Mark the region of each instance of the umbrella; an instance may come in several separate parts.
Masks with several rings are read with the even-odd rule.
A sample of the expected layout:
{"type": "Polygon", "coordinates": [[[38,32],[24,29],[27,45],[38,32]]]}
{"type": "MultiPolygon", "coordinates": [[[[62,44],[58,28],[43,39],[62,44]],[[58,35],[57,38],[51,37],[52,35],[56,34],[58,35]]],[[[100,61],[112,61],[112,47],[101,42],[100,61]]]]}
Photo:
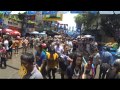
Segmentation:
{"type": "Polygon", "coordinates": [[[13,36],[15,35],[16,36],[20,36],[21,34],[21,33],[17,31],[13,31],[9,34],[13,36]]]}
{"type": "Polygon", "coordinates": [[[89,35],[84,35],[85,38],[93,38],[93,36],[89,35]]]}
{"type": "Polygon", "coordinates": [[[1,32],[6,33],[10,33],[14,30],[10,29],[3,29],[3,31],[1,32]]]}
{"type": "Polygon", "coordinates": [[[40,33],[36,31],[32,31],[34,32],[30,32],[30,34],[37,34],[35,35],[40,34],[40,33]]]}

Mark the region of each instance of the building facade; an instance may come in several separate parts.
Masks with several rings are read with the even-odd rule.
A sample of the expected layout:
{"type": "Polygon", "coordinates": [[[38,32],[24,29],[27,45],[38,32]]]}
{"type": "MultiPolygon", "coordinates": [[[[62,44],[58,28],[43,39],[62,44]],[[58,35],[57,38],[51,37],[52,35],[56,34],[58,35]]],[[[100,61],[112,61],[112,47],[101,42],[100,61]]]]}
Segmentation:
{"type": "Polygon", "coordinates": [[[3,18],[3,28],[8,28],[13,30],[17,30],[17,31],[21,32],[21,22],[11,19],[7,18],[3,18]]]}

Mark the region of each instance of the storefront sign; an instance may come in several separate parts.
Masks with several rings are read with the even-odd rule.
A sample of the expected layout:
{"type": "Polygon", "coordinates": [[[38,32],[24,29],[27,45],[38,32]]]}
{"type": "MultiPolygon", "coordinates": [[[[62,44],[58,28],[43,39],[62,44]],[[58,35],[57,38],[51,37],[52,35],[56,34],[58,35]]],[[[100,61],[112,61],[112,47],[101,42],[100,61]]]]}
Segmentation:
{"type": "Polygon", "coordinates": [[[45,15],[43,18],[44,21],[62,21],[63,17],[63,14],[57,14],[55,15],[45,15]]]}

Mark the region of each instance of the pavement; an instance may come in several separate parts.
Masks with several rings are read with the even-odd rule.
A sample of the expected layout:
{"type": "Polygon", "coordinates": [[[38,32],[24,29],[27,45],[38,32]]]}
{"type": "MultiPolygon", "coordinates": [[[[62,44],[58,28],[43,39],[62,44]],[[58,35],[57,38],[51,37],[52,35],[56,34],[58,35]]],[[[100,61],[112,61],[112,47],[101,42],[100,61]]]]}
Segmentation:
{"type": "MultiPolygon", "coordinates": [[[[14,50],[13,53],[13,58],[12,59],[8,59],[7,64],[7,68],[5,69],[1,69],[0,67],[0,79],[20,79],[19,74],[18,76],[18,71],[20,67],[21,63],[20,62],[20,57],[22,53],[22,49],[19,49],[19,54],[14,54],[14,50]]],[[[97,69],[97,75],[96,73],[95,79],[98,79],[99,71],[99,65],[97,69]]],[[[56,73],[56,79],[60,79],[60,74],[58,73],[56,73]]],[[[32,49],[27,50],[30,52],[34,52],[34,50],[32,49]]]]}

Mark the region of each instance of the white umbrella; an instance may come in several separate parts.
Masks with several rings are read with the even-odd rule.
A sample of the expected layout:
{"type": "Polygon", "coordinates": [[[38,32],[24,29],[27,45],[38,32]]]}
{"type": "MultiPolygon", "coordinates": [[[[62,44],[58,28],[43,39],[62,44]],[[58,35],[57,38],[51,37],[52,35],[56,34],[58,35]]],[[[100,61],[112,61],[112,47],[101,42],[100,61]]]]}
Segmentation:
{"type": "Polygon", "coordinates": [[[89,35],[84,35],[85,38],[93,38],[93,36],[89,35]]]}
{"type": "Polygon", "coordinates": [[[31,32],[29,33],[31,34],[41,34],[39,32],[35,31],[31,32]]]}

